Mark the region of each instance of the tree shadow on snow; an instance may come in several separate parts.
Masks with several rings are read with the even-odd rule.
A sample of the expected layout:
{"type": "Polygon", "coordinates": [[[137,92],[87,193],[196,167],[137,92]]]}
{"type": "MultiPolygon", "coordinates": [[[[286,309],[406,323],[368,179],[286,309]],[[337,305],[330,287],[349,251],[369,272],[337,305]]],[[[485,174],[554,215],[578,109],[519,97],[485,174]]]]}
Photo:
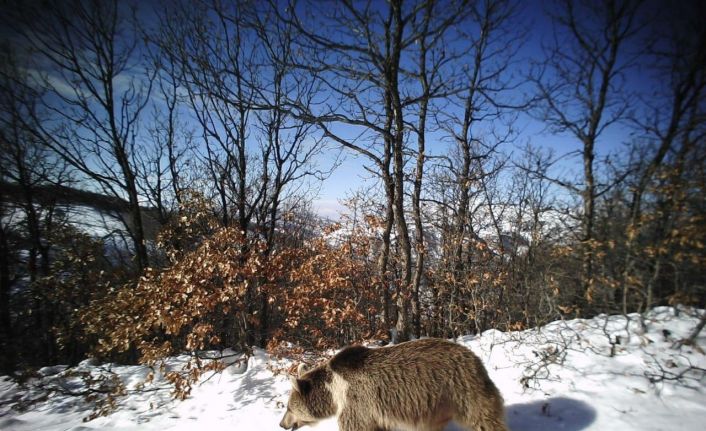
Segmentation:
{"type": "Polygon", "coordinates": [[[263,400],[267,402],[275,400],[280,394],[276,393],[272,387],[270,378],[257,378],[247,372],[243,374],[241,386],[233,394],[233,401],[230,410],[236,410],[253,403],[263,400]]]}
{"type": "Polygon", "coordinates": [[[550,430],[577,431],[585,429],[594,422],[597,415],[595,409],[585,402],[563,397],[555,397],[528,403],[510,405],[506,409],[506,417],[509,428],[513,431],[541,431],[550,430]]]}

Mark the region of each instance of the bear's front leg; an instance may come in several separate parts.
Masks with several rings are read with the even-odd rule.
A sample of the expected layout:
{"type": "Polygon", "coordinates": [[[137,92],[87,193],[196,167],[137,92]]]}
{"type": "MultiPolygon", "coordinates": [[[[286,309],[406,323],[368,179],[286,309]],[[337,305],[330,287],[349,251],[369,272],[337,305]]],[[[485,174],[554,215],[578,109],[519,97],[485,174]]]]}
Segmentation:
{"type": "Polygon", "coordinates": [[[340,431],[389,431],[384,428],[377,426],[374,420],[369,416],[369,412],[359,412],[349,406],[350,407],[344,409],[338,419],[338,423],[340,431]]]}

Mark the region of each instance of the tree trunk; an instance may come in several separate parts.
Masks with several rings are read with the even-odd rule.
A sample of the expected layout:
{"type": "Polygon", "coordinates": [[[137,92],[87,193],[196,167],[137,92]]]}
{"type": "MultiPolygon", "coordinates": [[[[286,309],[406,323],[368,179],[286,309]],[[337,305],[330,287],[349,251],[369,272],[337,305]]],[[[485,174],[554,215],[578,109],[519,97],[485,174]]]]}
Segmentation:
{"type": "Polygon", "coordinates": [[[122,172],[125,191],[128,196],[130,225],[131,223],[130,233],[135,250],[135,257],[137,269],[140,275],[149,265],[147,250],[145,242],[144,228],[142,215],[136,183],[135,174],[129,162],[129,156],[125,147],[125,142],[120,138],[119,129],[116,121],[113,104],[112,81],[108,80],[105,84],[108,98],[106,105],[106,109],[108,113],[113,142],[113,152],[122,172]]]}
{"type": "MultiPolygon", "coordinates": [[[[424,235],[420,203],[421,191],[423,177],[424,153],[424,149],[423,120],[420,113],[420,121],[421,125],[420,134],[418,141],[418,151],[413,194],[413,214],[415,226],[415,242],[417,254],[412,282],[412,308],[414,333],[417,338],[421,337],[421,318],[420,287],[423,274],[425,250],[424,235]]],[[[426,115],[426,106],[424,106],[424,115],[426,115]]]]}
{"type": "Polygon", "coordinates": [[[0,224],[0,352],[0,371],[7,375],[14,370],[15,364],[15,351],[13,345],[13,332],[12,321],[10,313],[10,292],[11,286],[9,257],[10,253],[7,237],[4,227],[0,224]]]}
{"type": "MultiPolygon", "coordinates": [[[[381,282],[381,297],[383,308],[383,325],[387,328],[391,328],[392,321],[390,313],[391,309],[391,301],[388,271],[390,248],[390,238],[394,220],[394,188],[389,174],[383,173],[383,180],[386,196],[386,206],[385,223],[382,235],[382,241],[380,255],[378,261],[378,270],[381,282]]],[[[389,168],[389,155],[388,153],[386,166],[389,168]]]]}
{"type": "Polygon", "coordinates": [[[388,65],[387,78],[388,90],[390,94],[392,113],[394,119],[393,142],[393,177],[395,190],[394,205],[395,222],[401,254],[402,276],[399,293],[397,299],[398,312],[396,328],[399,342],[409,339],[409,319],[408,312],[410,296],[411,276],[411,246],[407,223],[404,212],[404,124],[402,106],[398,84],[400,56],[401,56],[403,27],[401,0],[392,0],[391,9],[393,25],[390,56],[388,65]]]}
{"type": "Polygon", "coordinates": [[[148,255],[145,240],[144,228],[141,208],[140,207],[134,180],[128,189],[130,206],[130,216],[132,227],[132,236],[134,244],[136,257],[136,262],[139,273],[142,273],[149,265],[148,255]]]}
{"type": "MultiPolygon", "coordinates": [[[[426,249],[425,248],[421,206],[420,200],[424,174],[426,125],[429,100],[431,98],[426,68],[427,58],[427,48],[426,38],[422,36],[420,40],[419,71],[419,79],[422,89],[422,95],[419,108],[417,132],[418,136],[417,143],[417,152],[412,199],[413,216],[415,227],[415,245],[417,256],[412,281],[412,294],[413,326],[416,338],[421,337],[421,316],[420,287],[423,274],[426,249]]],[[[428,32],[432,11],[433,3],[429,2],[426,7],[423,30],[424,35],[428,32]]]]}
{"type": "Polygon", "coordinates": [[[594,282],[593,251],[595,247],[594,240],[594,218],[595,184],[593,168],[594,155],[593,144],[593,139],[584,143],[583,161],[584,165],[584,173],[586,184],[583,191],[582,246],[582,290],[587,299],[591,300],[594,282]]]}

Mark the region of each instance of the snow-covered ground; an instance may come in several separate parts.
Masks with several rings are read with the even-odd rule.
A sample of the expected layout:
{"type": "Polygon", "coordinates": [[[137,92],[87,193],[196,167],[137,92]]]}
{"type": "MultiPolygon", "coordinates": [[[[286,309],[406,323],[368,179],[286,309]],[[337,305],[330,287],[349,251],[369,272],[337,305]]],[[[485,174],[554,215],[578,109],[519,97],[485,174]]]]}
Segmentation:
{"type": "MultiPolygon", "coordinates": [[[[508,333],[489,331],[478,337],[463,337],[458,340],[481,356],[491,376],[505,397],[508,423],[513,431],[566,430],[702,430],[706,419],[706,357],[700,349],[689,346],[673,349],[673,342],[686,336],[697,325],[699,311],[660,307],[646,314],[644,331],[636,315],[632,315],[626,330],[626,318],[619,316],[600,316],[593,319],[554,322],[540,329],[508,333]]],[[[37,385],[61,382],[66,389],[79,390],[74,379],[66,377],[62,367],[47,367],[40,372],[48,377],[31,379],[22,387],[4,377],[0,377],[0,430],[168,430],[277,430],[288,397],[289,385],[286,375],[274,375],[268,366],[274,364],[265,352],[257,350],[245,370],[234,365],[196,386],[190,398],[182,402],[170,400],[168,390],[133,392],[119,401],[118,409],[112,415],[82,422],[92,409],[81,398],[54,393],[44,398],[37,385]]],[[[147,375],[145,367],[111,367],[131,389],[147,375]]],[[[309,429],[325,431],[338,429],[332,419],[309,429]]],[[[98,371],[99,367],[87,361],[73,371],[98,371]]],[[[698,339],[699,346],[706,347],[706,333],[698,339]]],[[[147,388],[156,389],[164,384],[157,382],[147,388]]],[[[446,430],[459,430],[451,424],[446,430]]]]}

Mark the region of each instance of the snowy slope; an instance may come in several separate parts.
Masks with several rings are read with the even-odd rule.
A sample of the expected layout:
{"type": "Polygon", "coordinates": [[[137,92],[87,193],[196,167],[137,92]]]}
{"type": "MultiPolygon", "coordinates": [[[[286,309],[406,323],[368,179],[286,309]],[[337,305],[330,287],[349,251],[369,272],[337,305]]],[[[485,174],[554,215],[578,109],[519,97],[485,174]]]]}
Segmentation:
{"type": "MultiPolygon", "coordinates": [[[[480,355],[506,400],[508,422],[512,430],[701,430],[706,418],[706,355],[687,345],[678,350],[671,348],[673,341],[686,336],[698,322],[697,311],[660,307],[646,315],[644,331],[636,315],[632,315],[626,332],[626,318],[619,316],[600,316],[593,319],[555,322],[536,330],[508,333],[489,331],[478,337],[464,337],[458,340],[480,355]]],[[[23,388],[4,377],[0,378],[0,430],[192,430],[196,429],[277,430],[290,385],[284,375],[274,376],[267,366],[272,364],[265,352],[257,350],[244,372],[235,365],[195,387],[190,398],[182,402],[171,401],[167,390],[133,393],[122,399],[116,413],[87,422],[82,421],[91,411],[79,397],[54,394],[30,405],[29,400],[41,397],[42,392],[32,388],[62,376],[62,366],[40,370],[49,377],[33,379],[23,388]]],[[[112,367],[131,389],[146,376],[147,370],[143,367],[112,367]]],[[[308,429],[325,431],[338,429],[332,419],[308,429]]],[[[97,372],[99,368],[87,361],[77,369],[97,372]]],[[[698,339],[700,345],[706,347],[706,333],[698,339]]],[[[70,389],[75,382],[66,378],[63,384],[70,389]]],[[[446,430],[459,430],[451,424],[446,430]]]]}

